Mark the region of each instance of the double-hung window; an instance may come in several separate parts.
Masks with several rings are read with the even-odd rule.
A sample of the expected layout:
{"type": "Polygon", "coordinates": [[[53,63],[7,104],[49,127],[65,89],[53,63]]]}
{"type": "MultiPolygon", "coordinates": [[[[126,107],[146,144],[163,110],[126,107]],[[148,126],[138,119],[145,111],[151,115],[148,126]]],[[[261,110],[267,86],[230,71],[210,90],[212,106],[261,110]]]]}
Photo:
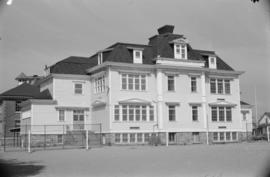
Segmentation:
{"type": "Polygon", "coordinates": [[[137,74],[122,74],[121,77],[122,77],[121,82],[122,80],[121,86],[122,90],[129,90],[142,91],[146,90],[146,77],[145,75],[137,74]]]}
{"type": "Polygon", "coordinates": [[[210,92],[214,94],[230,94],[231,92],[230,80],[228,79],[219,79],[211,78],[210,81],[210,92]]]}
{"type": "Polygon", "coordinates": [[[176,106],[174,105],[169,105],[168,108],[169,121],[175,121],[176,119],[176,106]]]}
{"type": "Polygon", "coordinates": [[[84,121],[84,110],[73,110],[73,120],[76,121],[84,121]]]}
{"type": "Polygon", "coordinates": [[[82,94],[82,84],[80,83],[75,83],[74,88],[74,93],[77,94],[82,94]]]}
{"type": "Polygon", "coordinates": [[[192,120],[194,121],[198,121],[198,106],[192,106],[192,120]]]}
{"type": "Polygon", "coordinates": [[[174,78],[175,80],[174,76],[168,76],[168,91],[175,91],[175,81],[174,78]]]}
{"type": "Polygon", "coordinates": [[[115,105],[114,108],[114,117],[115,121],[119,121],[120,116],[119,113],[120,113],[119,109],[119,105],[115,105]]]}
{"type": "Polygon", "coordinates": [[[191,92],[196,92],[197,90],[197,81],[196,77],[191,77],[191,92]]]}
{"type": "Polygon", "coordinates": [[[105,78],[106,77],[103,76],[95,78],[95,85],[94,83],[95,89],[95,93],[101,93],[105,91],[105,78]]]}
{"type": "Polygon", "coordinates": [[[65,119],[65,110],[59,110],[59,121],[64,121],[65,119]]]}
{"type": "Polygon", "coordinates": [[[212,121],[215,122],[219,121],[220,122],[231,122],[232,120],[232,107],[217,106],[213,106],[212,108],[211,106],[211,113],[212,121]]]}

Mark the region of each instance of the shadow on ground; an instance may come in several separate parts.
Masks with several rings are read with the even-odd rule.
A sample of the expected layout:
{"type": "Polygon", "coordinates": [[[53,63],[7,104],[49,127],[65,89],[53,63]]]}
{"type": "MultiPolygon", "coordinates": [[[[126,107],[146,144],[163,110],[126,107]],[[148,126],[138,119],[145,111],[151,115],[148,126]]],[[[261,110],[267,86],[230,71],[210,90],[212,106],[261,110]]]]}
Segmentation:
{"type": "Polygon", "coordinates": [[[26,177],[39,174],[44,167],[44,166],[34,164],[37,162],[19,162],[15,160],[1,160],[0,158],[0,176],[3,177],[26,177]]]}

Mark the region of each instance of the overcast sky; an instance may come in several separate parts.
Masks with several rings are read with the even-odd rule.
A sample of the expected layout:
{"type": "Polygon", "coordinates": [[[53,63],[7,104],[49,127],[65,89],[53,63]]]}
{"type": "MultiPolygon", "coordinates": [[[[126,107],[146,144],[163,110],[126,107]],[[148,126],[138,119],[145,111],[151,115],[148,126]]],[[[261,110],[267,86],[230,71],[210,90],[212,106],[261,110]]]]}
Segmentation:
{"type": "Polygon", "coordinates": [[[246,71],[240,78],[242,99],[254,105],[254,89],[256,85],[259,115],[266,111],[270,111],[270,16],[268,0],[262,0],[258,3],[253,3],[249,0],[168,0],[164,1],[152,0],[29,0],[13,0],[13,4],[8,6],[0,0],[0,39],[0,93],[17,85],[14,78],[22,72],[28,75],[38,74],[42,76],[44,65],[51,65],[60,60],[72,55],[79,56],[90,56],[98,50],[103,49],[116,42],[123,42],[147,44],[149,37],[157,33],[156,29],[166,24],[171,24],[175,26],[175,33],[184,34],[193,48],[209,50],[214,50],[224,60],[236,70],[246,71]]]}

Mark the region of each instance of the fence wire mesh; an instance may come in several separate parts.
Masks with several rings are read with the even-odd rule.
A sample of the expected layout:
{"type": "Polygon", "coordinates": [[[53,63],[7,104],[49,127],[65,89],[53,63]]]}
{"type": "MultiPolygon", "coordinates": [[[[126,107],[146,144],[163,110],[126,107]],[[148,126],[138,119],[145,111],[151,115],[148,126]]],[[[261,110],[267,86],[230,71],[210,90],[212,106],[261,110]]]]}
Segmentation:
{"type": "Polygon", "coordinates": [[[0,140],[0,144],[4,151],[31,151],[42,150],[57,149],[80,148],[88,148],[101,146],[102,142],[101,129],[101,124],[66,124],[62,125],[21,125],[19,129],[18,127],[9,129],[13,131],[13,135],[5,136],[0,140]]]}

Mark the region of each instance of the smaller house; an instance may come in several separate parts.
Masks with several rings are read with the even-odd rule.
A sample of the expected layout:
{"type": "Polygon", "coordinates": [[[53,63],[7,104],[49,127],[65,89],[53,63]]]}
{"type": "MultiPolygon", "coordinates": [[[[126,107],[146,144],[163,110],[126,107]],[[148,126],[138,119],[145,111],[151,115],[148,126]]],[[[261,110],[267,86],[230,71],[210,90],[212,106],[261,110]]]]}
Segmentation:
{"type": "Polygon", "coordinates": [[[20,118],[21,106],[20,104],[24,101],[35,98],[36,99],[44,99],[51,98],[51,96],[48,90],[44,90],[42,93],[37,85],[36,87],[34,80],[38,81],[40,77],[37,76],[33,77],[27,77],[22,73],[15,79],[19,81],[19,85],[15,87],[0,94],[0,108],[1,112],[0,117],[0,135],[1,137],[5,136],[7,137],[11,137],[15,135],[15,133],[20,131],[20,118]]]}
{"type": "Polygon", "coordinates": [[[265,112],[258,121],[258,126],[256,132],[257,135],[260,135],[267,136],[267,126],[270,126],[270,112],[265,112]]]}

